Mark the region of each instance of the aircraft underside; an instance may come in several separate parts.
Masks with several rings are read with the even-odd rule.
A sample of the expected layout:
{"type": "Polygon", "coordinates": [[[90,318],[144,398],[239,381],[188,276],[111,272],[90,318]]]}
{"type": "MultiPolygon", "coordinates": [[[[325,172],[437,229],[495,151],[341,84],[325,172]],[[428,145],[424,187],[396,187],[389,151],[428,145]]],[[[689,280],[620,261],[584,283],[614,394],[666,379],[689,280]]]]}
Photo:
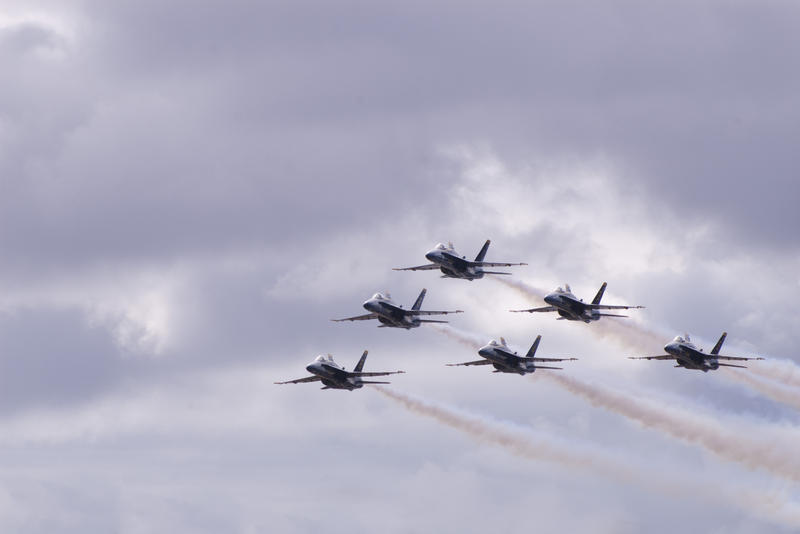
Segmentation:
{"type": "Polygon", "coordinates": [[[325,388],[334,389],[351,390],[351,391],[355,388],[360,387],[360,385],[356,385],[346,382],[344,383],[335,381],[328,379],[322,379],[321,381],[325,388]]]}
{"type": "Polygon", "coordinates": [[[473,280],[478,279],[483,277],[483,273],[479,271],[480,272],[467,272],[454,270],[446,267],[440,267],[441,271],[445,277],[473,280]]]}
{"type": "Polygon", "coordinates": [[[388,327],[393,327],[409,329],[420,325],[407,322],[401,319],[399,320],[392,319],[382,316],[378,317],[379,322],[381,322],[383,326],[388,327]]]}

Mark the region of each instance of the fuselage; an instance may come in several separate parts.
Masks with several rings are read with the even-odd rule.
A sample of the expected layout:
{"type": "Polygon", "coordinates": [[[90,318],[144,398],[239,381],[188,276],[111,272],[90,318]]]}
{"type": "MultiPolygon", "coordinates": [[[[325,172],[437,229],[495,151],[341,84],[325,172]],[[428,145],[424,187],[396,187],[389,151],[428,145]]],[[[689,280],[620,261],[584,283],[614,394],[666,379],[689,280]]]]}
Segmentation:
{"type": "Polygon", "coordinates": [[[681,341],[677,338],[663,347],[666,353],[675,357],[677,365],[690,369],[701,370],[705,372],[718,369],[719,365],[717,358],[698,349],[693,343],[685,341],[681,341]]]}
{"type": "Polygon", "coordinates": [[[363,387],[360,379],[356,377],[348,377],[346,371],[339,365],[330,358],[326,358],[323,356],[319,356],[312,362],[306,366],[306,370],[313,375],[320,377],[321,381],[326,387],[334,389],[344,389],[351,390],[363,387]]]}
{"type": "Polygon", "coordinates": [[[551,306],[557,308],[557,313],[566,320],[581,321],[588,323],[592,321],[596,321],[600,319],[600,315],[596,311],[588,309],[583,301],[574,296],[571,292],[566,291],[558,289],[548,294],[544,297],[544,301],[551,306]]]}
{"type": "Polygon", "coordinates": [[[478,350],[478,354],[491,362],[497,372],[513,373],[523,375],[528,373],[532,373],[536,370],[533,362],[527,362],[523,360],[514,352],[508,347],[493,341],[478,350]]]}
{"type": "Polygon", "coordinates": [[[442,244],[436,246],[437,247],[425,254],[426,259],[438,266],[445,277],[465,279],[471,280],[483,278],[484,274],[483,270],[479,267],[470,265],[471,262],[464,257],[459,255],[453,248],[449,248],[442,244]]]}
{"type": "Polygon", "coordinates": [[[395,327],[408,329],[420,326],[420,320],[414,316],[408,315],[404,309],[396,304],[386,297],[380,294],[376,295],[364,302],[363,307],[367,310],[377,315],[380,322],[387,327],[395,327]]]}

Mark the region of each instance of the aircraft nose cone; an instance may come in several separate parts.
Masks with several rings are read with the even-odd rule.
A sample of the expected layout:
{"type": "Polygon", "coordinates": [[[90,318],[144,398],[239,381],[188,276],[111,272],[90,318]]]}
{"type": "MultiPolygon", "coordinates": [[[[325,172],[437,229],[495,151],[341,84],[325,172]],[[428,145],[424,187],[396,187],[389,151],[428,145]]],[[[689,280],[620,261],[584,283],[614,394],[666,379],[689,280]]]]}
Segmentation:
{"type": "Polygon", "coordinates": [[[306,369],[308,372],[313,374],[313,370],[314,368],[313,364],[310,364],[306,366],[306,369]]]}
{"type": "Polygon", "coordinates": [[[434,260],[436,256],[436,252],[435,251],[431,251],[427,253],[426,252],[425,256],[429,261],[434,262],[434,260]]]}
{"type": "Polygon", "coordinates": [[[374,300],[370,299],[371,300],[368,300],[363,303],[363,307],[369,311],[374,312],[377,306],[377,304],[374,300]]]}
{"type": "Polygon", "coordinates": [[[549,294],[544,297],[544,301],[549,304],[552,305],[554,305],[556,298],[554,295],[550,294],[549,294]]]}

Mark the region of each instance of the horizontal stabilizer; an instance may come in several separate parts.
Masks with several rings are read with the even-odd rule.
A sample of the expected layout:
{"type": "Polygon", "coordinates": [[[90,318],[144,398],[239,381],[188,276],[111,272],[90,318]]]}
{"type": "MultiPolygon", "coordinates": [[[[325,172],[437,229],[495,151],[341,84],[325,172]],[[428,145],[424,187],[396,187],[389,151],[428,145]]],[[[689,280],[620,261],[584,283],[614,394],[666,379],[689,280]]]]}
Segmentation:
{"type": "Polygon", "coordinates": [[[484,273],[482,274],[501,275],[512,275],[512,273],[504,272],[483,271],[482,271],[484,273]]]}
{"type": "Polygon", "coordinates": [[[391,384],[391,382],[385,381],[361,381],[362,384],[391,384]]]}
{"type": "Polygon", "coordinates": [[[747,368],[746,366],[730,364],[720,363],[717,364],[720,366],[730,367],[741,368],[747,368]]]}
{"type": "Polygon", "coordinates": [[[675,356],[669,355],[657,355],[655,356],[650,356],[632,357],[628,357],[628,359],[634,359],[653,360],[672,360],[676,359],[675,356]]]}
{"type": "Polygon", "coordinates": [[[597,314],[597,316],[608,317],[630,317],[626,315],[617,314],[601,313],[599,313],[597,314]]]}
{"type": "Polygon", "coordinates": [[[449,323],[449,321],[443,320],[419,319],[418,322],[423,323],[449,323]]]}
{"type": "Polygon", "coordinates": [[[544,366],[535,366],[535,369],[555,369],[562,370],[564,369],[560,367],[544,366]]]}

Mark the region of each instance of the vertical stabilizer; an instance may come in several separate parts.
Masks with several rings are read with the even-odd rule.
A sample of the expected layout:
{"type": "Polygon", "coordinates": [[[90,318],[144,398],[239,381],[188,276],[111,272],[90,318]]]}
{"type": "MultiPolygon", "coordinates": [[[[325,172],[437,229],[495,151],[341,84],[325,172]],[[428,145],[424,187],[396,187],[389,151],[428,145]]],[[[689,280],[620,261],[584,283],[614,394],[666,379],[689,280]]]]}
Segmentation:
{"type": "Polygon", "coordinates": [[[727,332],[723,332],[717,343],[711,351],[710,354],[714,355],[718,355],[723,343],[726,338],[727,334],[727,332]]]}
{"type": "Polygon", "coordinates": [[[539,343],[541,338],[541,335],[537,335],[537,336],[526,355],[526,357],[534,357],[535,354],[538,348],[539,343]]]}
{"type": "Polygon", "coordinates": [[[602,298],[607,285],[606,281],[601,286],[599,290],[591,303],[597,305],[598,303],[599,305],[602,298]]]}
{"type": "Polygon", "coordinates": [[[484,259],[489,247],[491,241],[487,240],[476,257],[474,261],[477,262],[482,262],[484,259]]]}
{"type": "Polygon", "coordinates": [[[368,350],[365,350],[362,355],[360,359],[354,369],[354,372],[360,372],[362,371],[368,354],[368,350]]]}
{"type": "Polygon", "coordinates": [[[426,290],[424,287],[421,292],[412,307],[412,310],[419,310],[426,294],[426,290]]]}

